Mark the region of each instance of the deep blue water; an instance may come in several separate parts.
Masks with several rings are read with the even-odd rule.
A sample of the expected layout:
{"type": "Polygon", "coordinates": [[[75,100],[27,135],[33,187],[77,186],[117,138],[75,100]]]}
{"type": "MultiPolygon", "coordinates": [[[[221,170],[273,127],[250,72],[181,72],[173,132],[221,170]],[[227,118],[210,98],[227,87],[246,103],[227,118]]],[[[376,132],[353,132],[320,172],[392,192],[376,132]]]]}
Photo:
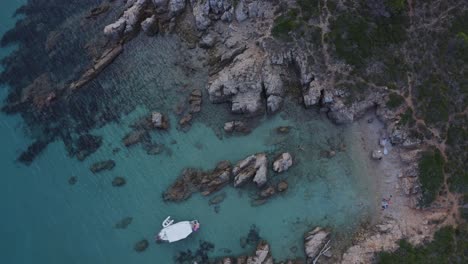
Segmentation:
{"type": "MultiPolygon", "coordinates": [[[[253,224],[258,227],[261,237],[270,241],[275,259],[302,256],[302,234],[317,225],[331,227],[344,243],[361,222],[373,214],[375,203],[372,177],[365,169],[367,160],[358,143],[359,132],[355,126],[336,127],[325,118],[292,106],[289,113],[261,119],[261,124],[250,135],[219,138],[212,128],[199,121],[186,133],[178,130],[173,125],[168,133],[153,132],[153,139],[168,146],[172,152],[153,156],[148,155],[139,147],[125,148],[120,141],[129,130],[129,124],[149,111],[143,105],[119,120],[92,132],[104,137],[104,145],[84,162],[68,157],[63,142],[53,142],[29,167],[18,163],[14,160],[32,141],[29,130],[19,116],[0,115],[0,160],[2,180],[0,187],[0,206],[2,214],[0,220],[0,263],[173,263],[178,252],[190,249],[195,252],[200,240],[212,242],[216,246],[211,256],[222,256],[228,248],[232,255],[249,253],[252,248],[241,248],[239,241],[242,236],[246,236],[253,224]],[[213,168],[218,161],[226,159],[234,162],[254,153],[265,152],[291,151],[299,163],[285,174],[269,176],[286,178],[290,185],[289,191],[258,207],[250,206],[250,191],[226,187],[227,198],[222,202],[218,214],[208,203],[208,198],[197,195],[182,203],[164,203],[160,196],[185,167],[213,168]],[[150,240],[160,228],[161,222],[168,214],[177,220],[198,219],[201,223],[201,229],[187,240],[172,244],[155,245],[152,241],[146,252],[138,253],[133,250],[134,243],[143,238],[150,240]],[[88,169],[92,162],[113,158],[117,165],[114,170],[93,175],[88,169]],[[337,142],[342,141],[347,145],[346,151],[340,152],[332,159],[322,158],[319,151],[328,149],[330,140],[337,142]],[[127,216],[133,217],[132,223],[125,229],[114,229],[115,223],[127,216]],[[122,188],[111,187],[111,182],[114,176],[124,176],[128,183],[122,188]],[[287,135],[277,135],[275,127],[289,125],[294,129],[287,135]],[[70,176],[76,176],[79,181],[73,186],[68,183],[70,176]],[[112,150],[118,146],[121,150],[113,155],[112,150]],[[304,118],[290,118],[298,113],[304,118]]],[[[0,35],[15,24],[10,15],[23,1],[10,1],[0,3],[0,35]]],[[[102,77],[102,83],[116,85],[123,82],[147,79],[148,72],[134,71],[129,66],[126,81],[112,74],[102,77]]],[[[180,85],[184,78],[175,82],[164,74],[156,75],[156,86],[180,85]]],[[[210,105],[202,116],[217,115],[210,105]]],[[[154,42],[162,45],[171,41],[161,37],[154,42]]],[[[125,62],[124,55],[112,67],[117,68],[125,62]]],[[[0,50],[3,57],[15,47],[0,50]]],[[[2,88],[0,98],[6,98],[7,90],[2,88]]],[[[178,69],[170,72],[177,77],[178,69]]],[[[165,64],[164,57],[158,63],[165,64]]],[[[168,53],[167,60],[174,56],[168,53]]],[[[133,56],[128,51],[125,56],[133,56]]]]}

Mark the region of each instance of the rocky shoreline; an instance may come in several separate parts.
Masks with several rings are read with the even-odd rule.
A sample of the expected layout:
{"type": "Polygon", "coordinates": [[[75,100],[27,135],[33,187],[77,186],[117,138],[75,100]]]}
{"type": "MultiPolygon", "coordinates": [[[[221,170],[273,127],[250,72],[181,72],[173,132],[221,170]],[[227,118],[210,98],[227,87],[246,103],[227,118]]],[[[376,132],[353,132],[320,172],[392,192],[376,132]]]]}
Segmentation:
{"type": "MultiPolygon", "coordinates": [[[[101,30],[106,44],[94,49],[94,59],[88,68],[75,75],[76,79],[57,82],[54,76],[42,75],[32,80],[15,96],[11,97],[5,111],[14,112],[29,104],[41,117],[54,116],[54,106],[66,103],[69,98],[84,90],[95,88],[91,83],[124,52],[127,44],[141,32],[149,36],[176,33],[191,47],[204,49],[207,55],[206,64],[209,73],[208,84],[202,89],[193,89],[187,100],[188,104],[180,108],[179,127],[189,127],[195,114],[201,111],[203,93],[215,104],[228,104],[232,113],[252,117],[265,114],[270,115],[281,111],[287,97],[296,96],[304,107],[315,109],[325,114],[337,124],[361,123],[365,135],[364,144],[369,154],[378,164],[374,167],[376,174],[385,176],[381,179],[382,195],[394,194],[395,199],[391,208],[382,212],[378,224],[368,227],[356,236],[354,245],[347,250],[341,258],[342,263],[355,263],[371,261],[376,251],[396,249],[398,240],[409,236],[412,243],[419,244],[429,239],[438,227],[456,222],[451,215],[456,208],[455,201],[440,197],[433,207],[422,209],[419,203],[422,193],[417,164],[424,150],[428,149],[428,140],[413,132],[404,123],[410,104],[389,108],[388,103],[394,93],[389,87],[372,83],[364,84],[373,88],[357,99],[347,86],[339,85],[338,75],[348,76],[353,73],[346,63],[332,58],[326,45],[324,32],[320,37],[321,49],[312,52],[309,45],[300,41],[284,42],[272,36],[272,28],[276,19],[285,12],[283,4],[288,1],[218,0],[197,1],[175,0],[131,0],[127,1],[110,1],[92,9],[85,19],[89,20],[108,15],[114,8],[123,11],[101,30]],[[376,116],[366,117],[368,111],[374,111],[376,116]]],[[[206,172],[191,168],[184,170],[179,178],[163,196],[166,201],[183,201],[196,191],[208,196],[229,184],[239,187],[252,182],[259,188],[258,201],[263,201],[287,189],[287,182],[281,182],[276,185],[269,183],[267,173],[269,166],[279,173],[290,167],[294,161],[289,153],[283,153],[270,165],[266,153],[256,153],[233,165],[226,161],[220,162],[213,171],[206,172]]],[[[126,147],[142,142],[152,154],[159,152],[148,137],[149,130],[155,129],[166,130],[169,126],[166,115],[156,112],[134,126],[132,131],[121,140],[126,147]]],[[[69,152],[82,160],[97,150],[103,142],[99,136],[83,134],[75,140],[68,138],[69,152]]],[[[237,259],[237,263],[272,263],[267,242],[260,242],[254,256],[241,260],[237,259]]],[[[38,140],[19,156],[19,161],[29,164],[46,146],[51,140],[38,140]]],[[[241,121],[226,121],[223,128],[227,132],[249,133],[250,129],[241,121]]],[[[115,168],[115,161],[108,160],[93,164],[89,169],[94,173],[115,168]]],[[[48,48],[52,57],[54,44],[60,33],[48,37],[48,48]]],[[[328,17],[315,25],[325,32],[330,30],[328,17]]],[[[318,254],[316,249],[306,249],[311,260],[318,254]]],[[[145,250],[148,241],[134,246],[137,251],[145,250]]],[[[323,241],[315,243],[312,236],[306,243],[317,244],[323,247],[323,241]]],[[[121,187],[124,183],[123,178],[114,184],[121,187]]],[[[234,259],[226,258],[221,263],[231,263],[234,259]]],[[[328,237],[319,230],[313,234],[328,237]]],[[[410,118],[415,116],[411,111],[410,118]]]]}

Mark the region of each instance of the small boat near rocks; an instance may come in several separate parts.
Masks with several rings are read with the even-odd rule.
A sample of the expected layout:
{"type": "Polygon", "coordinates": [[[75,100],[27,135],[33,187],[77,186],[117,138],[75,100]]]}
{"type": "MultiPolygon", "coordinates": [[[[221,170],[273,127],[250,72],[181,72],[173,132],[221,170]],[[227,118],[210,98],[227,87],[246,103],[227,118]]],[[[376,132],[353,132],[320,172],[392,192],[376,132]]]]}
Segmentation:
{"type": "Polygon", "coordinates": [[[183,221],[175,223],[169,215],[162,223],[163,228],[157,235],[155,239],[157,243],[167,242],[171,243],[187,238],[191,233],[195,232],[200,228],[200,224],[197,220],[187,221],[183,221]]]}

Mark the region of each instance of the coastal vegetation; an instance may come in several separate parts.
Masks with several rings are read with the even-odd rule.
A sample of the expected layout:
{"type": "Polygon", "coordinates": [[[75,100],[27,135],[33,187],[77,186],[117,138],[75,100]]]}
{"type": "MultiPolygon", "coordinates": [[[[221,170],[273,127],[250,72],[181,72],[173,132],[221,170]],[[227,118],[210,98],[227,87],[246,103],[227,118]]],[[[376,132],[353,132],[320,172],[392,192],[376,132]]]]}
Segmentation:
{"type": "Polygon", "coordinates": [[[435,149],[436,150],[429,150],[423,153],[419,161],[419,179],[421,183],[423,191],[421,203],[426,206],[430,205],[435,199],[443,183],[444,179],[444,166],[445,162],[439,150],[435,149]]]}
{"type": "Polygon", "coordinates": [[[377,263],[382,264],[391,264],[395,263],[408,264],[430,264],[459,263],[468,263],[468,226],[465,224],[456,228],[448,226],[437,231],[434,236],[434,240],[421,246],[413,246],[406,240],[399,240],[399,248],[394,252],[382,252],[377,255],[377,263]]]}

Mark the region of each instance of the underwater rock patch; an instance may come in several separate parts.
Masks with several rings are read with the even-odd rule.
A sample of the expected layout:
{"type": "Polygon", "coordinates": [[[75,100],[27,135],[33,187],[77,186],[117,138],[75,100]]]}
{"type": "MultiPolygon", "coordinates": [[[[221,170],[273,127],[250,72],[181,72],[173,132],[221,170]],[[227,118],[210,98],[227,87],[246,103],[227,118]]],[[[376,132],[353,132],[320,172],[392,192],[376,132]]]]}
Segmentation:
{"type": "Polygon", "coordinates": [[[107,161],[103,161],[97,162],[91,165],[90,170],[91,172],[96,173],[106,170],[112,170],[115,166],[116,165],[115,161],[111,160],[105,160],[107,161]]]}
{"type": "Polygon", "coordinates": [[[132,223],[133,219],[132,217],[126,217],[122,219],[116,223],[114,227],[118,229],[124,229],[126,228],[132,223]]]}
{"type": "Polygon", "coordinates": [[[112,186],[116,187],[120,187],[125,185],[126,183],[126,182],[125,178],[118,176],[119,177],[115,177],[112,181],[112,186]]]}
{"type": "Polygon", "coordinates": [[[194,253],[190,250],[179,252],[178,256],[175,257],[176,262],[177,264],[194,263],[209,263],[209,256],[208,254],[213,251],[215,247],[212,243],[205,241],[200,240],[199,243],[199,247],[194,253]]]}
{"type": "Polygon", "coordinates": [[[75,149],[76,156],[78,160],[83,161],[87,157],[97,151],[102,144],[102,137],[100,136],[96,136],[89,134],[85,134],[80,136],[76,142],[75,146],[76,150],[75,149]]]}
{"type": "Polygon", "coordinates": [[[68,181],[69,185],[75,185],[77,182],[77,177],[75,176],[71,176],[73,177],[70,177],[68,181]]]}

